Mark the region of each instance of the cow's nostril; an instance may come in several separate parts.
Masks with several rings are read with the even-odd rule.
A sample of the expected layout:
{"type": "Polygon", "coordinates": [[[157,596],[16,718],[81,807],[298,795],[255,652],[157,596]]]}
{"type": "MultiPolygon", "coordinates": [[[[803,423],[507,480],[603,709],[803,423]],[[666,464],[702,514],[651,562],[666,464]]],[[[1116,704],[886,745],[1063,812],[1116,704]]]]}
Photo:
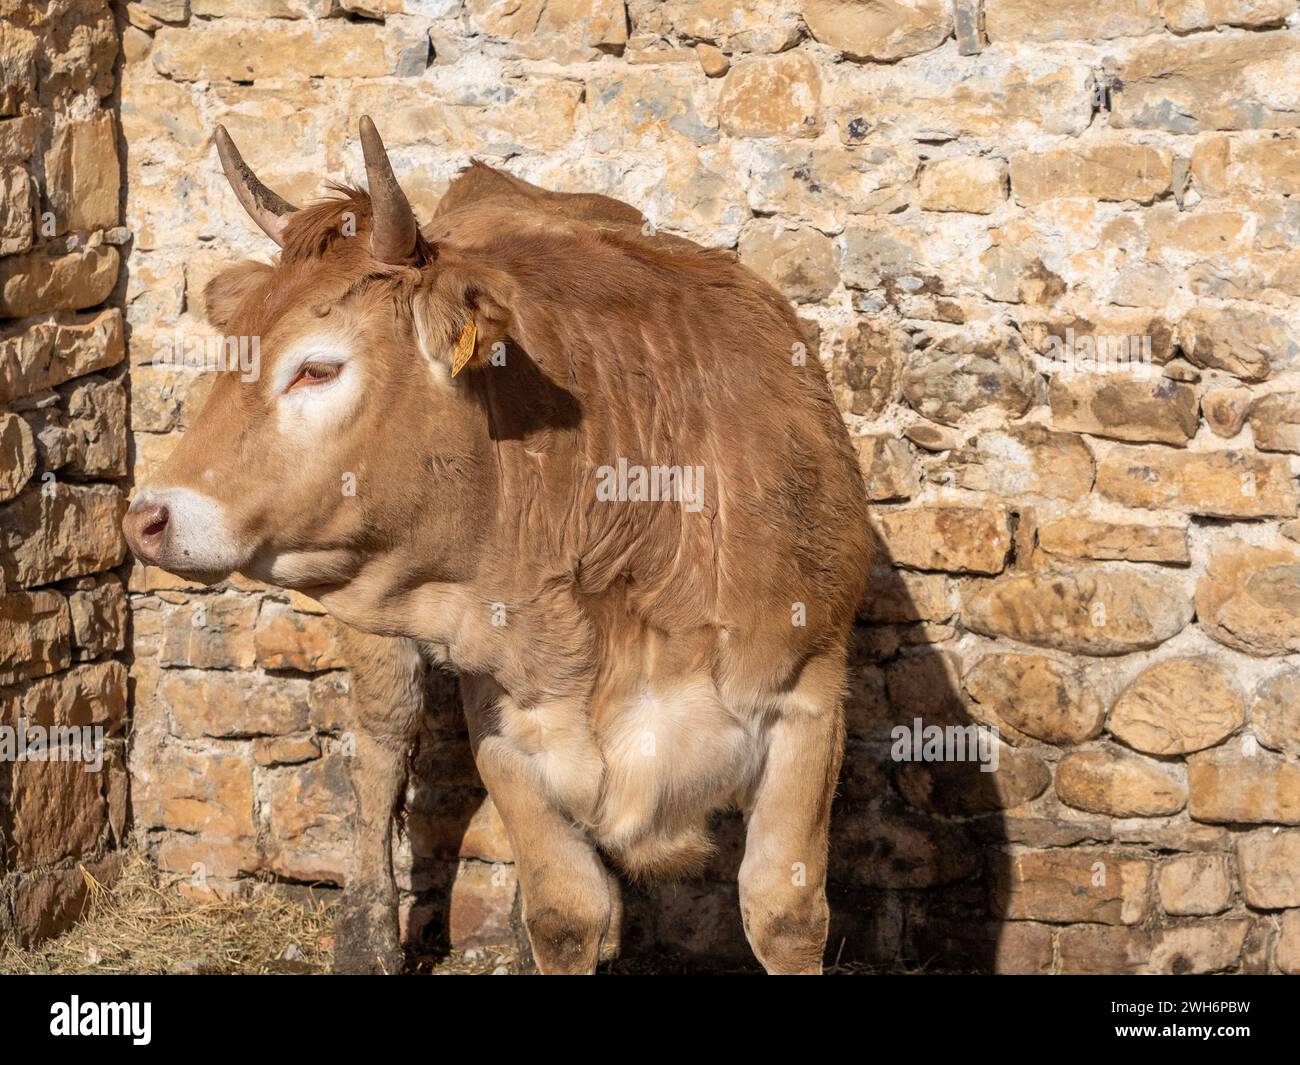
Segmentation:
{"type": "Polygon", "coordinates": [[[143,535],[147,538],[152,538],[160,535],[166,527],[169,517],[169,513],[165,507],[159,507],[157,513],[147,525],[143,528],[143,535]]]}
{"type": "Polygon", "coordinates": [[[124,520],[123,526],[128,544],[135,555],[140,559],[148,563],[156,563],[160,554],[170,515],[168,508],[164,505],[155,503],[129,510],[124,520]]]}

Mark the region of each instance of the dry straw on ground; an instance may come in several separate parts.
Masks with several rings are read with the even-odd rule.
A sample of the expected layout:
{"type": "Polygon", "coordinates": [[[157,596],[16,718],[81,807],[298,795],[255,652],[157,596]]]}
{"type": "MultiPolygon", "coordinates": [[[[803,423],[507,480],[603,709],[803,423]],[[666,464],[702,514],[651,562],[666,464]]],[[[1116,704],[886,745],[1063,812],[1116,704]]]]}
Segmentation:
{"type": "MultiPolygon", "coordinates": [[[[246,897],[194,899],[180,893],[179,886],[186,877],[160,872],[144,852],[134,848],[127,856],[118,879],[108,887],[82,869],[88,889],[82,920],[67,932],[25,951],[10,944],[0,948],[0,975],[35,974],[309,974],[330,971],[335,916],[332,905],[320,899],[299,900],[287,897],[277,885],[259,882],[246,897]]],[[[519,969],[512,951],[505,950],[454,951],[442,958],[416,960],[414,972],[436,975],[505,973],[519,969]]]]}
{"type": "Polygon", "coordinates": [[[142,973],[147,974],[206,973],[244,974],[327,971],[332,947],[333,915],[324,903],[301,905],[266,885],[257,885],[247,898],[196,900],[180,895],[177,885],[183,878],[158,872],[143,852],[132,851],[123,866],[121,877],[109,888],[83,871],[89,889],[82,922],[65,934],[25,951],[10,946],[0,954],[0,974],[142,973]]]}

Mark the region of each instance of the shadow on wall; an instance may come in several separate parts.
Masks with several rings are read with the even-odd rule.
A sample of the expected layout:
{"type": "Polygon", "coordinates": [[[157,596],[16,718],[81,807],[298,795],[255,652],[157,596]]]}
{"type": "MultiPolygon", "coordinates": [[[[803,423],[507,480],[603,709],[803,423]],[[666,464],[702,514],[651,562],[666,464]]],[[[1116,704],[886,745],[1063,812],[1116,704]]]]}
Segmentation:
{"type": "Polygon", "coordinates": [[[516,882],[505,837],[493,839],[487,827],[500,821],[482,811],[487,794],[476,771],[454,676],[432,667],[425,681],[425,714],[412,751],[405,804],[397,813],[397,850],[393,867],[399,893],[402,936],[411,960],[442,958],[453,945],[509,943],[515,938],[507,920],[516,882]]]}
{"type": "MultiPolygon", "coordinates": [[[[874,533],[877,567],[853,636],[845,713],[848,738],[831,828],[829,895],[832,919],[825,964],[853,971],[870,969],[981,972],[1024,967],[1012,957],[1035,944],[1016,944],[1016,925],[1004,926],[996,886],[1007,878],[1007,838],[999,790],[1033,790],[1010,748],[998,743],[995,772],[980,769],[992,735],[983,731],[984,747],[948,748],[946,760],[896,761],[895,753],[914,753],[915,724],[944,728],[944,737],[968,742],[979,725],[934,643],[954,635],[949,628],[920,620],[934,613],[920,605],[874,533]],[[901,747],[894,730],[905,729],[901,747]]],[[[494,819],[477,812],[483,798],[450,679],[434,673],[429,686],[430,713],[416,750],[405,820],[413,872],[399,875],[399,886],[415,896],[406,923],[410,956],[424,960],[444,956],[448,948],[514,942],[508,908],[516,887],[505,839],[492,839],[494,819]]],[[[718,853],[701,878],[641,888],[625,884],[621,958],[615,967],[633,970],[653,960],[660,971],[666,954],[683,970],[760,970],[746,942],[740,918],[736,878],[745,843],[741,816],[727,813],[716,820],[718,853]]]]}

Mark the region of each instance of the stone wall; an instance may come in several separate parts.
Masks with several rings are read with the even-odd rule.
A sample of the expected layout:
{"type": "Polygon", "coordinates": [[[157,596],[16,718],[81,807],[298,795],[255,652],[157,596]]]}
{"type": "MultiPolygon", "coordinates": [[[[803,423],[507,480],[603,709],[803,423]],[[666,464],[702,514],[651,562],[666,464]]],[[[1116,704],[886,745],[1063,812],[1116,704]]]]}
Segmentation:
{"type": "MultiPolygon", "coordinates": [[[[656,225],[737,251],[799,304],[858,444],[875,509],[881,563],[857,633],[849,706],[851,736],[835,824],[832,953],[845,962],[1027,972],[1300,970],[1300,530],[1300,319],[1300,26],[1296,0],[802,0],[526,0],[143,0],[125,6],[121,103],[131,238],[126,306],[136,478],[156,465],[194,410],[204,382],[193,370],[151,364],[159,336],[202,335],[202,286],[221,262],[269,251],[221,179],[209,133],[222,120],[268,185],[302,203],[328,178],[361,179],[357,118],[374,114],[416,208],[426,217],[452,174],[475,155],[553,189],[608,191],[640,207],[656,225]],[[891,730],[915,721],[999,728],[999,768],[894,760],[891,730]],[[1151,363],[1107,373],[1093,355],[1128,337],[1151,363]]],[[[308,602],[238,581],[206,591],[139,567],[131,571],[135,688],[134,819],[155,856],[197,891],[232,891],[260,876],[297,884],[339,881],[348,816],[346,690],[330,623],[308,602]]],[[[477,787],[446,682],[439,680],[399,849],[408,933],[471,946],[504,938],[515,885],[500,826],[477,787]]],[[[739,826],[724,819],[720,855],[706,879],[629,895],[628,943],[717,959],[744,957],[733,890],[739,826]]],[[[91,277],[114,250],[85,241],[58,263],[91,277]]],[[[68,485],[69,500],[114,490],[68,485]]],[[[73,574],[26,574],[24,587],[73,574]]]]}
{"type": "Polygon", "coordinates": [[[120,224],[121,175],[115,107],[118,36],[106,1],[60,0],[46,5],[4,0],[0,5],[0,727],[0,943],[9,937],[23,944],[65,928],[79,913],[87,888],[78,863],[99,880],[112,879],[127,818],[127,779],[125,770],[127,594],[116,571],[126,554],[117,528],[124,506],[128,458],[120,247],[129,237],[120,224]]]}

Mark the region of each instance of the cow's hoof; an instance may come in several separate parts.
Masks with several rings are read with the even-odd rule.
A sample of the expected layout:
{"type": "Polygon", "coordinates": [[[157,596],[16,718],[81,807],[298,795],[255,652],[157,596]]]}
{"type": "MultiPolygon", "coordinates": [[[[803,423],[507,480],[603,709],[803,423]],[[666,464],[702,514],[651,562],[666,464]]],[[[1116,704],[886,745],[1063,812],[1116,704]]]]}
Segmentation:
{"type": "Polygon", "coordinates": [[[405,959],[398,938],[395,900],[391,901],[368,894],[345,895],[341,903],[336,929],[334,959],[331,971],[336,974],[396,975],[402,971],[405,959]]]}

